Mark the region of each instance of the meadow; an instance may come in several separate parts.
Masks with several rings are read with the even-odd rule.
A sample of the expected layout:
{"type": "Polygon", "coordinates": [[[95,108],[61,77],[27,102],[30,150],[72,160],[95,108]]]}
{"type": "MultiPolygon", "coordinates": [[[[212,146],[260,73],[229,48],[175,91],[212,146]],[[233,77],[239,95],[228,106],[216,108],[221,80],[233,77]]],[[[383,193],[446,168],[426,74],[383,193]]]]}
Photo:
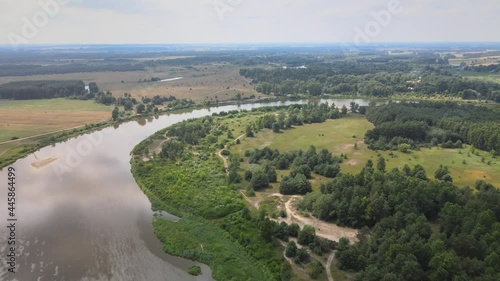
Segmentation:
{"type": "MultiPolygon", "coordinates": [[[[379,156],[385,157],[387,164],[387,169],[401,168],[406,164],[413,166],[420,164],[426,169],[428,177],[433,179],[435,171],[442,165],[448,166],[455,183],[460,186],[464,185],[473,186],[476,181],[482,179],[496,186],[500,186],[500,164],[498,158],[494,158],[487,152],[476,150],[473,154],[470,147],[466,146],[462,149],[443,149],[438,147],[421,149],[407,153],[369,150],[364,142],[364,134],[374,126],[361,115],[348,115],[348,117],[335,120],[329,120],[320,124],[310,124],[283,131],[277,134],[267,128],[257,133],[255,138],[241,138],[241,144],[232,147],[232,151],[241,155],[247,150],[258,148],[268,147],[282,151],[296,150],[301,149],[306,150],[313,144],[318,150],[326,148],[336,155],[347,154],[348,158],[340,165],[343,173],[358,173],[370,159],[375,163],[379,156]]],[[[245,128],[245,126],[234,123],[235,128],[245,128]]],[[[248,123],[248,119],[241,119],[242,124],[248,123]]],[[[321,176],[315,179],[322,181],[321,176]]]]}

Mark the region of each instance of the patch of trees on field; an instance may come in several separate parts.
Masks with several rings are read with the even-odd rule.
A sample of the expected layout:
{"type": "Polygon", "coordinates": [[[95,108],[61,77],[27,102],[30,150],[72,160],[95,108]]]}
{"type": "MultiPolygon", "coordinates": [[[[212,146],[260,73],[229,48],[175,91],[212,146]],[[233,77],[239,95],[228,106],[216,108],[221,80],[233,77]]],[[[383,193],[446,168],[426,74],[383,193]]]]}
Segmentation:
{"type": "Polygon", "coordinates": [[[390,150],[397,150],[403,143],[415,147],[421,145],[429,145],[434,146],[440,144],[444,148],[461,148],[463,143],[472,145],[477,148],[497,154],[500,152],[500,112],[483,107],[471,105],[461,105],[450,102],[420,102],[418,103],[393,103],[369,108],[366,115],[369,121],[373,123],[376,127],[366,133],[365,140],[371,149],[390,150]]]}
{"type": "Polygon", "coordinates": [[[443,176],[442,180],[430,181],[426,178],[424,168],[418,166],[413,169],[407,166],[401,171],[397,169],[387,172],[373,168],[373,163],[368,163],[358,175],[341,175],[321,187],[320,191],[309,194],[297,205],[299,209],[311,211],[318,218],[343,225],[360,228],[359,243],[350,246],[348,239],[342,239],[337,247],[337,261],[340,269],[358,272],[353,280],[427,280],[431,281],[452,280],[498,280],[500,273],[500,190],[482,181],[476,182],[475,189],[456,187],[446,180],[446,167],[440,167],[435,176],[443,176]],[[439,230],[432,230],[431,223],[437,224],[439,230]]]}
{"type": "Polygon", "coordinates": [[[79,80],[63,80],[59,81],[55,80],[47,80],[43,81],[22,81],[5,83],[0,85],[0,99],[13,99],[17,100],[40,99],[45,99],[67,97],[80,97],[84,98],[87,94],[85,90],[85,85],[83,81],[79,80]]]}
{"type": "Polygon", "coordinates": [[[283,153],[276,149],[264,148],[245,152],[245,157],[249,157],[249,164],[259,164],[262,169],[256,172],[245,171],[245,179],[251,182],[250,188],[257,190],[268,187],[269,182],[277,182],[277,177],[276,170],[286,170],[290,169],[290,174],[282,178],[280,185],[280,193],[285,195],[298,194],[306,194],[312,191],[312,187],[308,179],[312,179],[312,172],[326,177],[333,178],[337,176],[340,172],[340,168],[339,164],[343,162],[344,158],[334,156],[326,149],[317,152],[315,147],[311,146],[306,152],[302,150],[286,152],[283,153]],[[268,183],[263,186],[254,186],[256,176],[263,178],[268,183]]]}
{"type": "Polygon", "coordinates": [[[151,97],[153,98],[147,97],[142,97],[141,99],[144,104],[148,104],[151,103],[155,105],[161,105],[166,102],[175,101],[176,99],[176,97],[172,96],[168,96],[170,97],[155,95],[157,96],[151,97]]]}
{"type": "Polygon", "coordinates": [[[464,69],[466,71],[479,72],[498,73],[500,72],[500,64],[490,64],[492,65],[487,65],[469,66],[465,66],[464,69]]]}
{"type": "Polygon", "coordinates": [[[217,143],[217,137],[221,135],[228,128],[216,126],[215,122],[213,117],[208,116],[203,118],[190,120],[178,123],[170,128],[167,133],[167,136],[174,137],[180,141],[187,144],[192,145],[198,145],[202,139],[207,138],[206,141],[210,143],[217,143]]]}
{"type": "Polygon", "coordinates": [[[280,133],[281,130],[286,130],[292,128],[292,126],[300,126],[305,124],[322,123],[329,119],[338,119],[347,114],[347,109],[344,111],[339,110],[334,104],[330,105],[327,103],[310,103],[303,105],[293,105],[284,109],[280,107],[259,108],[261,109],[252,110],[252,112],[275,112],[273,113],[265,114],[246,128],[246,133],[248,137],[253,137],[254,133],[266,128],[273,130],[274,133],[280,133]]]}

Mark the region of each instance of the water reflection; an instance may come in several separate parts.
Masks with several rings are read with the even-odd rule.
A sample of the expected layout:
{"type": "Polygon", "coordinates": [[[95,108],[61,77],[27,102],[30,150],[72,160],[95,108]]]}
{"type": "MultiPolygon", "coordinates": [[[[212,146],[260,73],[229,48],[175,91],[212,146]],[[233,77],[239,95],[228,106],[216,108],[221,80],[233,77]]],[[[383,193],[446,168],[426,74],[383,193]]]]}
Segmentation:
{"type": "MultiPolygon", "coordinates": [[[[212,109],[190,110],[180,113],[133,121],[69,140],[41,150],[15,163],[17,187],[17,267],[18,272],[14,275],[8,275],[6,262],[0,263],[0,281],[15,278],[19,280],[211,280],[211,272],[207,266],[201,265],[204,274],[199,277],[190,276],[186,270],[193,262],[165,254],[161,243],[153,233],[151,204],[135,182],[130,172],[130,151],[142,140],[159,130],[183,120],[205,116],[217,112],[266,106],[304,103],[308,101],[280,102],[268,104],[246,104],[239,106],[224,106],[212,109]]],[[[4,188],[0,193],[0,199],[3,207],[0,211],[0,221],[7,222],[7,192],[4,188]]],[[[7,229],[0,226],[0,251],[3,258],[7,255],[7,229]]],[[[348,106],[351,100],[327,100],[331,103],[348,106]]],[[[0,181],[6,182],[7,172],[5,168],[0,174],[0,181]]],[[[359,105],[367,105],[369,101],[355,100],[359,105]]]]}

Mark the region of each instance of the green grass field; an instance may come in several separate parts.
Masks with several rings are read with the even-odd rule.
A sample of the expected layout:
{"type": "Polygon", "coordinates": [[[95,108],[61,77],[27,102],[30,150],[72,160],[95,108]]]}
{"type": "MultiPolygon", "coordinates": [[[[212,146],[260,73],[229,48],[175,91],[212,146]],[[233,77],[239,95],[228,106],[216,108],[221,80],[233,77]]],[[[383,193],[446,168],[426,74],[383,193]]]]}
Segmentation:
{"type": "MultiPolygon", "coordinates": [[[[243,155],[245,151],[257,148],[269,147],[285,151],[301,149],[306,150],[313,144],[318,149],[327,148],[336,155],[347,154],[348,158],[341,166],[343,173],[358,173],[369,159],[375,162],[379,157],[377,152],[368,149],[363,140],[367,130],[374,126],[362,116],[356,115],[351,115],[346,118],[335,120],[329,120],[321,124],[314,124],[301,126],[276,134],[266,129],[256,134],[255,138],[243,138],[241,144],[232,147],[232,152],[243,155]]],[[[387,169],[400,168],[407,164],[411,166],[419,164],[425,167],[428,177],[433,179],[435,171],[442,165],[448,166],[455,183],[460,186],[465,185],[472,186],[478,180],[483,179],[495,185],[500,187],[500,164],[498,158],[494,158],[486,152],[478,151],[480,155],[469,154],[469,147],[462,149],[461,155],[458,149],[443,149],[435,147],[431,149],[424,149],[406,154],[399,152],[394,152],[394,156],[390,156],[388,152],[379,151],[380,155],[387,160],[387,169]]],[[[241,118],[241,124],[235,122],[236,129],[245,128],[244,124],[249,120],[245,118],[241,118]]],[[[317,176],[316,180],[323,180],[317,176]]]]}
{"type": "Polygon", "coordinates": [[[93,101],[88,101],[72,100],[61,98],[56,99],[27,100],[0,100],[0,110],[8,109],[9,110],[59,110],[82,111],[100,111],[111,112],[113,109],[113,107],[97,103],[93,101]]]}

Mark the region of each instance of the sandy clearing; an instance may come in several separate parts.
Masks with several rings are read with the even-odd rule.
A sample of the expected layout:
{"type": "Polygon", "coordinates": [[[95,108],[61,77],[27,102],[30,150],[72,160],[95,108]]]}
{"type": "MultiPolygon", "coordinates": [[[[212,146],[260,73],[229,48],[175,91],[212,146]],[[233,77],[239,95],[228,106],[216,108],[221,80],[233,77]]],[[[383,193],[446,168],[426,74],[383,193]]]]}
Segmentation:
{"type": "Polygon", "coordinates": [[[305,217],[299,214],[294,208],[292,203],[297,199],[303,198],[300,196],[293,196],[285,203],[285,207],[287,214],[287,218],[283,219],[285,221],[289,224],[293,223],[297,223],[302,227],[305,225],[310,225],[316,228],[316,235],[323,238],[333,241],[339,241],[343,237],[347,238],[353,243],[357,242],[357,230],[349,228],[339,226],[335,224],[322,221],[314,217],[305,217]]]}

